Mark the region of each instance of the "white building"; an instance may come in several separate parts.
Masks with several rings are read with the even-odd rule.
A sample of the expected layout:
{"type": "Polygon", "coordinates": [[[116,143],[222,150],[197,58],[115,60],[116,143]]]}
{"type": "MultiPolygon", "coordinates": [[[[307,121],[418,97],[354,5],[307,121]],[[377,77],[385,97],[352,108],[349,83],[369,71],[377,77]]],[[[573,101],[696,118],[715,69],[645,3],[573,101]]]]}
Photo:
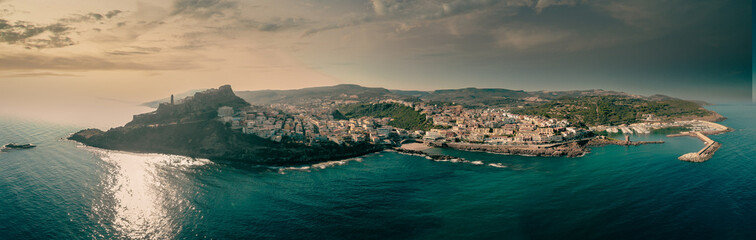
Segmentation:
{"type": "Polygon", "coordinates": [[[424,139],[427,140],[434,140],[439,139],[444,137],[444,135],[437,131],[433,131],[437,129],[433,129],[430,131],[425,133],[424,139]]]}
{"type": "Polygon", "coordinates": [[[390,127],[381,127],[377,129],[376,130],[376,131],[379,136],[384,138],[389,136],[392,130],[392,128],[390,127]]]}

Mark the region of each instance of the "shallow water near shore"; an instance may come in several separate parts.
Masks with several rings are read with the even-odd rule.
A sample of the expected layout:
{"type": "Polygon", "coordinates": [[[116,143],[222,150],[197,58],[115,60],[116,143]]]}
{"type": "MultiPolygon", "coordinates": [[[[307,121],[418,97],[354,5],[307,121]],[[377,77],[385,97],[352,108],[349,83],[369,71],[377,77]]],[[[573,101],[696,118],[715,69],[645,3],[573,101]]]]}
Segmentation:
{"type": "Polygon", "coordinates": [[[632,135],[631,140],[663,140],[667,143],[636,146],[609,146],[593,148],[590,154],[579,158],[546,158],[457,151],[448,149],[427,149],[431,153],[462,157],[469,162],[435,162],[422,157],[386,151],[347,160],[288,168],[228,163],[159,154],[138,154],[89,148],[62,138],[84,126],[66,126],[0,117],[0,142],[36,143],[36,149],[0,152],[0,239],[239,239],[272,238],[297,239],[556,239],[756,239],[756,186],[752,182],[756,175],[756,105],[718,105],[710,108],[730,118],[722,123],[736,131],[710,137],[724,145],[711,160],[703,163],[682,162],[676,158],[685,153],[697,151],[705,144],[693,137],[668,138],[663,135],[632,135]]]}

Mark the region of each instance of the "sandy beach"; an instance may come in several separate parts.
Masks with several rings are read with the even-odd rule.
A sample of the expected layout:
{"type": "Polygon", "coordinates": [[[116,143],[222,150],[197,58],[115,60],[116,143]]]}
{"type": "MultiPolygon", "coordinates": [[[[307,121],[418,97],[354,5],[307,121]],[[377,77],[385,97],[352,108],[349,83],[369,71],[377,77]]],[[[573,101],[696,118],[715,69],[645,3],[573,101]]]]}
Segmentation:
{"type": "Polygon", "coordinates": [[[423,143],[406,143],[408,144],[404,144],[398,148],[400,148],[410,150],[420,151],[425,150],[431,148],[431,147],[423,143]]]}

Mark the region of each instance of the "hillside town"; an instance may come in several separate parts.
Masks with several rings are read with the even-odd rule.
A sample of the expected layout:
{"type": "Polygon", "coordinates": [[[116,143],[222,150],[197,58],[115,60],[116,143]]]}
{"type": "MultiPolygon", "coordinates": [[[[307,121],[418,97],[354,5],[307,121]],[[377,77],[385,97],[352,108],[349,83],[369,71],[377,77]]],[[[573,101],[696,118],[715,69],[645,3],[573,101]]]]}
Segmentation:
{"type": "Polygon", "coordinates": [[[286,141],[311,145],[326,142],[333,142],[339,144],[348,144],[358,142],[366,142],[391,145],[410,139],[434,142],[464,142],[497,145],[531,145],[555,143],[582,138],[589,135],[589,130],[573,127],[567,120],[548,119],[543,117],[512,114],[506,110],[494,108],[484,109],[467,109],[461,106],[440,106],[432,104],[385,100],[381,103],[399,104],[413,108],[433,122],[434,128],[427,131],[402,129],[389,126],[391,118],[364,117],[347,119],[335,119],[332,113],[337,103],[325,104],[320,107],[306,107],[283,104],[275,104],[268,106],[254,106],[237,110],[230,107],[219,107],[217,117],[231,128],[247,134],[252,134],[278,142],[286,141]]]}
{"type": "MultiPolygon", "coordinates": [[[[618,145],[627,146],[664,143],[664,141],[630,141],[630,134],[671,134],[667,136],[694,136],[708,144],[703,150],[679,159],[687,161],[706,161],[720,145],[704,136],[730,131],[728,127],[687,115],[677,116],[663,115],[664,110],[624,111],[636,117],[623,116],[629,120],[620,125],[615,121],[598,121],[609,125],[587,125],[585,121],[571,122],[568,117],[554,118],[547,114],[522,113],[523,106],[498,107],[460,104],[453,102],[425,101],[418,99],[402,100],[388,97],[374,98],[361,98],[356,95],[339,94],[335,97],[315,97],[308,101],[277,101],[272,103],[253,105],[235,95],[229,85],[200,92],[176,104],[172,96],[170,102],[160,103],[156,111],[137,115],[121,129],[112,130],[115,139],[138,138],[140,134],[127,137],[120,136],[136,132],[142,127],[148,127],[152,131],[162,130],[172,132],[177,128],[193,126],[185,134],[216,138],[225,145],[213,145],[214,148],[185,148],[177,146],[181,151],[204,155],[229,153],[244,158],[249,152],[260,151],[260,138],[283,144],[266,145],[287,149],[285,151],[260,153],[255,156],[268,154],[272,159],[289,156],[292,149],[319,151],[324,153],[314,157],[353,156],[388,148],[395,150],[414,151],[428,147],[534,156],[556,156],[579,157],[589,152],[588,146],[618,145]],[[259,138],[244,138],[245,135],[259,138]],[[618,135],[625,135],[623,140],[618,135]]],[[[110,132],[84,131],[76,137],[97,144],[110,132]]],[[[589,114],[577,119],[583,119],[588,116],[598,118],[589,114]]],[[[714,113],[714,117],[720,119],[721,115],[714,113]]],[[[417,151],[409,154],[425,154],[417,151]]],[[[156,133],[156,138],[163,135],[156,133]]]]}

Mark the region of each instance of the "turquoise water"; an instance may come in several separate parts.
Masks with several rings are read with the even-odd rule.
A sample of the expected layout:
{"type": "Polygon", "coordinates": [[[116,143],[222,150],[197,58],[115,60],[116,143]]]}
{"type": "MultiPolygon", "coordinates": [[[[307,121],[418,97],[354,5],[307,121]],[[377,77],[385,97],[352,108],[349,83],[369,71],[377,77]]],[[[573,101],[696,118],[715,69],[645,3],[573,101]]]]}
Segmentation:
{"type": "Polygon", "coordinates": [[[631,147],[611,146],[596,148],[583,158],[541,158],[434,149],[428,151],[459,156],[485,164],[434,162],[421,157],[382,152],[344,161],[312,166],[307,169],[282,169],[155,154],[137,154],[88,148],[62,139],[82,126],[66,126],[0,117],[0,142],[32,142],[40,146],[34,149],[0,153],[0,239],[238,239],[261,238],[306,239],[610,239],[756,239],[756,127],[756,107],[752,105],[720,105],[711,108],[730,118],[722,124],[735,128],[735,132],[710,137],[724,144],[712,159],[703,163],[678,162],[677,156],[700,149],[704,144],[695,138],[668,138],[658,135],[636,136],[632,139],[665,140],[666,144],[631,147]],[[503,168],[487,166],[498,162],[503,168]]]}

